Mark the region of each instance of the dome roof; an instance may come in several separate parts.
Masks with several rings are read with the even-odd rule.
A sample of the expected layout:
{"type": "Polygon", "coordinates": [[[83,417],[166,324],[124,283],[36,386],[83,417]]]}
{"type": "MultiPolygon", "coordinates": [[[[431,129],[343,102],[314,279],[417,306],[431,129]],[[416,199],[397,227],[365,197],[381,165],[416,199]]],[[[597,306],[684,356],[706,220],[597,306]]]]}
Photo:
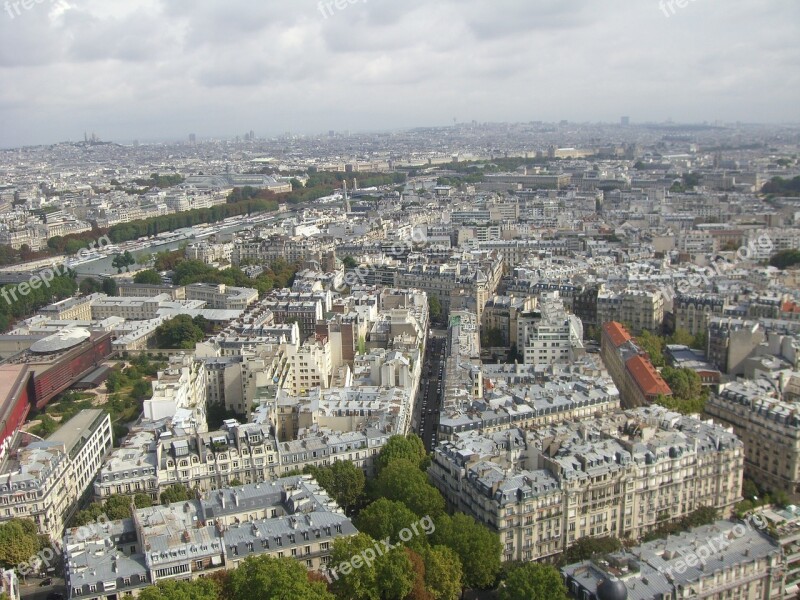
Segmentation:
{"type": "Polygon", "coordinates": [[[603,579],[598,583],[596,595],[598,600],[627,600],[628,594],[627,588],[621,580],[614,578],[609,579],[603,579]]]}
{"type": "Polygon", "coordinates": [[[64,329],[55,334],[49,336],[37,341],[30,347],[30,351],[37,354],[49,354],[63,351],[78,345],[90,338],[90,332],[84,328],[74,327],[64,329]]]}

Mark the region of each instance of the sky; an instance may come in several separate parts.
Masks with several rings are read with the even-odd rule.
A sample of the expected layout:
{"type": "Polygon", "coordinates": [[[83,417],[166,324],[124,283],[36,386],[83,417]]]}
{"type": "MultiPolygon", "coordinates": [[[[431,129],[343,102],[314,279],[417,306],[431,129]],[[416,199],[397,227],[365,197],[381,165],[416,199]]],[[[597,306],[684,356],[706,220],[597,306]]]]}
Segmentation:
{"type": "Polygon", "coordinates": [[[736,121],[773,123],[800,122],[800,1],[791,0],[337,0],[0,0],[0,148],[83,139],[84,130],[108,141],[179,141],[194,132],[199,139],[234,136],[254,129],[257,136],[336,131],[379,131],[465,122],[540,121],[616,122],[625,114],[634,122],[673,120],[677,122],[736,121]]]}

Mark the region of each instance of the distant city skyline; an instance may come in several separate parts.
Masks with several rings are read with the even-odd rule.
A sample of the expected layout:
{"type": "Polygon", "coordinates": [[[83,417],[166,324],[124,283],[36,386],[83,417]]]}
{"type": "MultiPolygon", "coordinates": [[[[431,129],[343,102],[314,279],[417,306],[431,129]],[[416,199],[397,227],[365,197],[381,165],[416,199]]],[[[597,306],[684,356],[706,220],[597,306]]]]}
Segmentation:
{"type": "Polygon", "coordinates": [[[107,141],[170,141],[230,137],[254,130],[258,138],[282,133],[323,134],[331,129],[356,133],[451,125],[457,122],[598,122],[619,124],[624,114],[633,124],[647,122],[701,123],[705,122],[800,123],[800,47],[800,3],[733,0],[725,3],[697,0],[680,6],[655,0],[636,3],[544,0],[483,2],[476,0],[342,2],[329,6],[313,0],[294,2],[289,10],[280,2],[144,0],[124,4],[85,0],[35,3],[23,11],[11,1],[0,14],[0,148],[81,140],[86,130],[107,141]]]}

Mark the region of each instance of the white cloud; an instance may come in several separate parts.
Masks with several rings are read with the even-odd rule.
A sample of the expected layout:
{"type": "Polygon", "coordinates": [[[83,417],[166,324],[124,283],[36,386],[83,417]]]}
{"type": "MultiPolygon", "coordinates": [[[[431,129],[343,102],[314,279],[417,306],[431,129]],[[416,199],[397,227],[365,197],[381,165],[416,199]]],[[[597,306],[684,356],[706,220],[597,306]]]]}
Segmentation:
{"type": "Polygon", "coordinates": [[[800,3],[777,0],[695,0],[666,18],[657,0],[628,1],[552,0],[370,0],[349,4],[324,19],[316,0],[215,0],[46,0],[13,17],[0,11],[0,146],[80,138],[84,130],[95,131],[105,139],[183,138],[189,130],[201,135],[255,130],[259,133],[337,129],[365,130],[469,120],[614,120],[624,113],[635,119],[797,121],[800,95],[800,3]]]}

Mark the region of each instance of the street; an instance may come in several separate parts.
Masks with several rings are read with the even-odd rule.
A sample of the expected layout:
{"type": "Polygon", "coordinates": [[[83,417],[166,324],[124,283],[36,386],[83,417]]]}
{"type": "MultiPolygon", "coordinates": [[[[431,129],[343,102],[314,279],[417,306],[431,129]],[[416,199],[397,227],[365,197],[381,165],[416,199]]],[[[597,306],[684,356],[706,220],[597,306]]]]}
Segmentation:
{"type": "Polygon", "coordinates": [[[432,337],[428,341],[420,385],[420,395],[415,410],[415,421],[417,425],[416,433],[423,439],[426,450],[430,452],[436,443],[436,429],[438,425],[441,392],[442,388],[442,368],[444,363],[445,337],[432,337]]]}

